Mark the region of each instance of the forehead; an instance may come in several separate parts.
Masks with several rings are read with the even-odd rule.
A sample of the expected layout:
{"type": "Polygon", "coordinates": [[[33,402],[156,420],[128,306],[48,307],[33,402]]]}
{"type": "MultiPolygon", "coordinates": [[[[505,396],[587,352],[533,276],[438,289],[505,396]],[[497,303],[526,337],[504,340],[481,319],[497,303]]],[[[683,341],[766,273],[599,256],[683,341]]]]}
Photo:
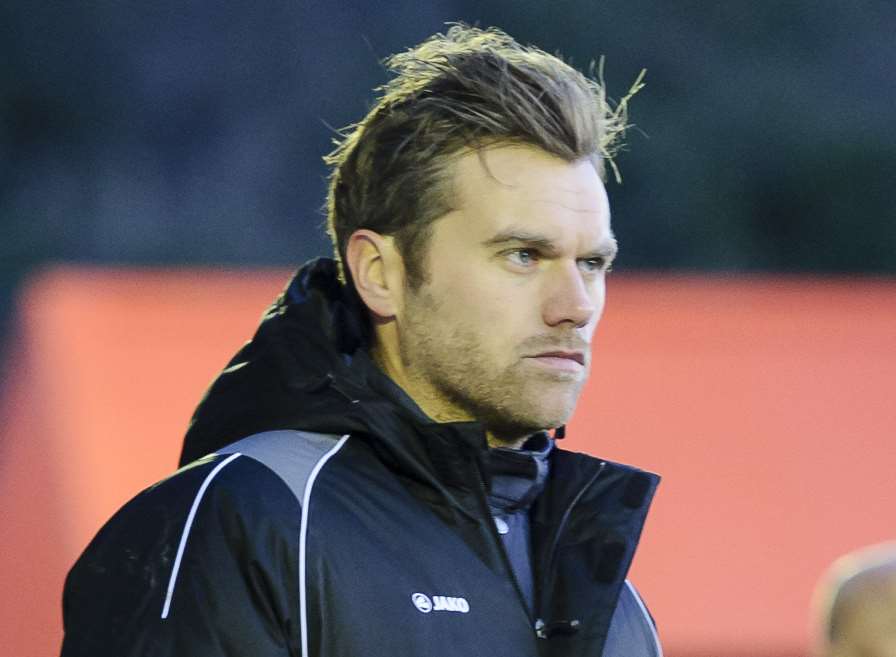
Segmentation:
{"type": "Polygon", "coordinates": [[[610,210],[604,186],[592,162],[586,159],[570,162],[529,145],[502,145],[464,153],[456,161],[453,174],[454,208],[465,217],[464,230],[479,237],[513,227],[540,233],[553,240],[600,241],[610,236],[610,210]]]}

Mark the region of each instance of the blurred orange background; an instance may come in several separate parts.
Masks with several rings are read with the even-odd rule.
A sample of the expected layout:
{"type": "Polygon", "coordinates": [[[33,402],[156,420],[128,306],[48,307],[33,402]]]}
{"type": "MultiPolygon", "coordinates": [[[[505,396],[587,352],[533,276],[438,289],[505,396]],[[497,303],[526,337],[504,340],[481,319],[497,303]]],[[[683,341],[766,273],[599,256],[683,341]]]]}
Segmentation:
{"type": "MultiPolygon", "coordinates": [[[[657,471],[664,476],[631,575],[656,616],[668,657],[794,657],[809,653],[808,605],[814,581],[833,558],[860,545],[894,538],[896,423],[896,279],[720,278],[640,275],[613,277],[607,311],[598,332],[592,377],[569,429],[564,446],[657,471]]],[[[148,271],[57,268],[36,277],[21,295],[15,339],[8,349],[2,390],[0,456],[3,544],[0,566],[0,640],[5,654],[25,657],[58,654],[61,638],[61,590],[66,571],[105,519],[136,492],[173,471],[190,414],[207,385],[254,329],[260,315],[289,278],[289,271],[148,271]]]]}

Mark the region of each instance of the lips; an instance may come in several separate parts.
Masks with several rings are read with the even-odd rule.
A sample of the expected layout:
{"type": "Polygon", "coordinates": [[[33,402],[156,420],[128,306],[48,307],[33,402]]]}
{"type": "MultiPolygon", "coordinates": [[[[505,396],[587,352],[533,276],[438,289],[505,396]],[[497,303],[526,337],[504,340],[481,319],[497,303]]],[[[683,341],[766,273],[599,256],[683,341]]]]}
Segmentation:
{"type": "Polygon", "coordinates": [[[556,350],[550,350],[542,351],[527,357],[526,359],[544,371],[549,372],[554,376],[559,376],[565,379],[571,377],[577,380],[583,376],[585,371],[586,354],[584,351],[560,349],[556,350]]]}
{"type": "Polygon", "coordinates": [[[583,367],[585,363],[585,357],[583,352],[577,351],[548,351],[546,352],[539,353],[533,356],[534,358],[555,359],[564,359],[576,362],[583,367]]]}

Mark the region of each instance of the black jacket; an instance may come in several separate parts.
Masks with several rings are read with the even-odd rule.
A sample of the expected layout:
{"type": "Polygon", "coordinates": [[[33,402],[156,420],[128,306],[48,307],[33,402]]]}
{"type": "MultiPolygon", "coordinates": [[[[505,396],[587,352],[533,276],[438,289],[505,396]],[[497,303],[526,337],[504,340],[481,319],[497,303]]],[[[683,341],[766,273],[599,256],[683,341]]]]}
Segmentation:
{"type": "Polygon", "coordinates": [[[489,485],[484,430],[476,423],[434,424],[366,355],[367,328],[357,299],[336,281],[334,262],[320,259],[303,268],[268,312],[256,334],[214,382],[196,412],[185,440],[180,471],[134,498],[103,527],[68,575],[64,597],[65,637],[62,656],[225,655],[262,657],[473,656],[600,656],[613,618],[614,634],[645,646],[624,648],[625,657],[659,654],[649,640],[653,627],[625,579],[658,478],[653,474],[560,449],[552,450],[549,482],[532,509],[531,526],[534,556],[535,613],[529,611],[520,594],[485,501],[489,485]]]}

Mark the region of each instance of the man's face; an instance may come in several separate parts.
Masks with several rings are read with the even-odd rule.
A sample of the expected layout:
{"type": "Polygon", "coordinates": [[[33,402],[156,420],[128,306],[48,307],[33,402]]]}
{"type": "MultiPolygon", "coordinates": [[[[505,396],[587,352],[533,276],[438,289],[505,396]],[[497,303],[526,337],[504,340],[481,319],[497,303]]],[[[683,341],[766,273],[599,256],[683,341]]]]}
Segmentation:
{"type": "Polygon", "coordinates": [[[589,372],[591,339],[605,304],[605,273],[616,251],[605,188],[590,161],[570,163],[531,146],[507,145],[465,154],[454,164],[455,209],[435,222],[425,259],[426,281],[416,290],[406,290],[402,311],[396,316],[401,361],[407,391],[436,421],[480,420],[496,442],[513,442],[537,430],[559,426],[568,420],[589,372]]]}

